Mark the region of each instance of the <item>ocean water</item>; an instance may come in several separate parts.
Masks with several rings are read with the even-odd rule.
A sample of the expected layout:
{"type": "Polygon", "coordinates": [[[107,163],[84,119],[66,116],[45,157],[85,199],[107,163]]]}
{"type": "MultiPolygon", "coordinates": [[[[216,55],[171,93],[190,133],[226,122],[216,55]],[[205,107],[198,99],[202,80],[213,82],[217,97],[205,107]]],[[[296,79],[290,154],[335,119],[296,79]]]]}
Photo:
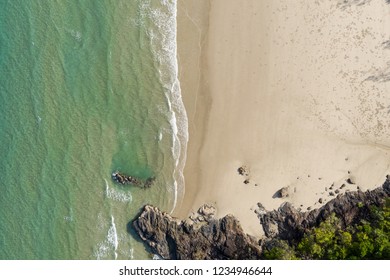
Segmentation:
{"type": "Polygon", "coordinates": [[[187,137],[187,122],[177,78],[176,43],[176,0],[66,0],[0,0],[0,259],[147,259],[152,257],[143,244],[133,236],[129,223],[145,204],[153,204],[168,212],[172,211],[180,198],[183,185],[182,170],[184,162],[187,137]],[[112,181],[111,173],[116,170],[142,178],[156,176],[156,182],[149,190],[128,186],[119,186],[112,181]]]}

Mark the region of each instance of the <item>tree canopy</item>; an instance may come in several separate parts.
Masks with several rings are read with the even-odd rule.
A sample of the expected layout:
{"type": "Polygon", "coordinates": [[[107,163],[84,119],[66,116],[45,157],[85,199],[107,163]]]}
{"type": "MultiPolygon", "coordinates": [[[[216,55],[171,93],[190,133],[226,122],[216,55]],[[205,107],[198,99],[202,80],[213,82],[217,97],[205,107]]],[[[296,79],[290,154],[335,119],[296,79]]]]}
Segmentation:
{"type": "Polygon", "coordinates": [[[268,259],[327,259],[331,260],[354,259],[390,259],[390,200],[387,200],[383,207],[371,207],[367,218],[356,223],[346,228],[342,228],[340,219],[333,214],[318,226],[307,232],[301,240],[292,241],[290,246],[286,241],[279,240],[271,249],[265,250],[264,257],[268,259]]]}

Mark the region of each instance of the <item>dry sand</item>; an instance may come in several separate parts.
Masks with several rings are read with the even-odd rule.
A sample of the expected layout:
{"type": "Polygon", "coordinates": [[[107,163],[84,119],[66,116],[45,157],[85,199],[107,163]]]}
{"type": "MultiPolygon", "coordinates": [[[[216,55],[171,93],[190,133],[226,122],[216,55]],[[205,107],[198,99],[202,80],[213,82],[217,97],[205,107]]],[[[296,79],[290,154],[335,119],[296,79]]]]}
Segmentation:
{"type": "Polygon", "coordinates": [[[346,184],[340,191],[373,188],[382,184],[390,170],[390,48],[385,42],[390,40],[390,6],[384,1],[342,1],[338,1],[243,0],[178,0],[178,52],[181,89],[188,115],[190,136],[185,171],[186,186],[184,199],[174,213],[182,219],[205,203],[215,204],[219,217],[231,213],[238,217],[247,233],[258,236],[262,233],[254,211],[259,201],[268,209],[274,209],[287,200],[304,211],[309,207],[320,207],[319,198],[325,202],[332,198],[330,194],[346,184]],[[244,164],[250,169],[249,184],[242,183],[247,177],[238,175],[237,168],[244,164]],[[289,196],[285,198],[272,198],[281,187],[289,187],[289,196]],[[345,182],[350,177],[353,184],[345,182]]]}

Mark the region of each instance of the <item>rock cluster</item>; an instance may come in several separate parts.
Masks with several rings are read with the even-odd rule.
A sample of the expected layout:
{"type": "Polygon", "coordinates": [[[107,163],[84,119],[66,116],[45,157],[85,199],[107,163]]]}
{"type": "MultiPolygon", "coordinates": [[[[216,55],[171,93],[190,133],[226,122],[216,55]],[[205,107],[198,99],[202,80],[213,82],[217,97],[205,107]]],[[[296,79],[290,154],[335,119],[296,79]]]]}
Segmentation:
{"type": "MultiPolygon", "coordinates": [[[[242,182],[246,185],[250,184],[251,183],[250,168],[244,164],[237,169],[238,174],[245,177],[245,180],[242,182]]],[[[258,186],[258,184],[254,184],[254,186],[258,186]]]]}
{"type": "Polygon", "coordinates": [[[154,207],[147,205],[137,219],[132,222],[133,226],[136,232],[150,247],[153,253],[157,254],[164,259],[177,259],[182,260],[195,259],[209,259],[213,260],[224,259],[259,259],[261,255],[261,250],[257,241],[244,233],[239,222],[235,217],[228,215],[220,219],[214,218],[214,211],[208,206],[203,207],[198,213],[198,217],[195,220],[187,219],[183,221],[176,219],[154,207]],[[204,217],[199,220],[199,216],[204,217]]]}
{"type": "Polygon", "coordinates": [[[359,190],[341,194],[321,207],[307,212],[302,212],[296,209],[288,202],[284,203],[278,210],[268,211],[259,203],[256,212],[264,231],[266,237],[262,240],[258,240],[244,233],[239,222],[235,217],[228,215],[220,219],[215,218],[215,208],[207,204],[189,218],[183,221],[175,218],[150,205],[145,206],[141,214],[132,223],[136,232],[150,247],[153,252],[166,259],[261,259],[262,248],[266,248],[277,239],[285,240],[291,243],[302,238],[305,232],[318,225],[333,213],[339,217],[344,227],[348,226],[362,219],[368,219],[371,205],[381,206],[390,195],[390,178],[388,175],[385,183],[375,190],[363,192],[359,190]]]}
{"type": "Polygon", "coordinates": [[[267,238],[279,238],[287,241],[300,239],[306,231],[318,225],[333,213],[339,217],[344,227],[345,227],[369,216],[369,207],[374,205],[379,206],[383,205],[385,201],[390,195],[390,178],[388,175],[385,183],[380,187],[371,191],[362,192],[360,190],[343,194],[339,194],[336,198],[330,201],[320,208],[307,212],[301,212],[296,209],[288,202],[284,203],[278,210],[270,211],[266,211],[262,205],[258,203],[258,208],[256,212],[261,223],[265,234],[267,238]]]}
{"type": "Polygon", "coordinates": [[[116,182],[123,185],[132,185],[140,187],[147,188],[151,187],[155,179],[156,178],[152,177],[148,178],[144,183],[142,180],[135,177],[126,175],[119,172],[116,172],[112,173],[112,179],[116,182]]]}
{"type": "Polygon", "coordinates": [[[238,175],[245,176],[249,176],[249,169],[248,167],[244,165],[244,166],[239,167],[237,170],[237,172],[240,174],[238,175]]]}
{"type": "Polygon", "coordinates": [[[204,205],[198,209],[197,213],[193,213],[189,218],[191,221],[195,223],[208,222],[212,219],[213,219],[216,213],[216,209],[214,206],[207,204],[204,205]]]}

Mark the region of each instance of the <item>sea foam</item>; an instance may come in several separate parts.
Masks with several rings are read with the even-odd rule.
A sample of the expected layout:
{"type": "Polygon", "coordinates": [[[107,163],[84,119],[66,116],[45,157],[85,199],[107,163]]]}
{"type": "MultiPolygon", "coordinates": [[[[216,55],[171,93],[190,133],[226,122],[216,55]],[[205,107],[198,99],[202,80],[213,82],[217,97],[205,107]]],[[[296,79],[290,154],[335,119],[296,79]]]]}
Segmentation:
{"type": "Polygon", "coordinates": [[[97,244],[97,248],[94,253],[94,255],[98,260],[105,259],[111,259],[113,254],[116,260],[118,256],[118,255],[117,251],[119,246],[119,240],[114,216],[112,214],[111,216],[111,220],[105,239],[101,242],[97,244]]]}
{"type": "Polygon", "coordinates": [[[147,32],[150,39],[152,52],[155,60],[159,66],[159,75],[160,81],[163,86],[165,96],[169,109],[168,117],[171,128],[172,140],[172,153],[175,160],[176,167],[173,173],[173,177],[175,181],[168,191],[174,192],[174,200],[171,212],[176,208],[178,200],[184,195],[184,180],[183,171],[185,163],[188,138],[188,120],[185,108],[182,100],[180,84],[178,77],[177,44],[177,0],[162,0],[160,7],[152,7],[151,1],[144,1],[141,7],[141,16],[146,17],[150,17],[155,26],[147,32]]]}
{"type": "Polygon", "coordinates": [[[116,201],[129,203],[132,201],[132,197],[130,192],[126,191],[122,191],[119,189],[115,189],[110,187],[107,180],[105,179],[104,178],[105,184],[105,196],[110,199],[116,201]]]}

